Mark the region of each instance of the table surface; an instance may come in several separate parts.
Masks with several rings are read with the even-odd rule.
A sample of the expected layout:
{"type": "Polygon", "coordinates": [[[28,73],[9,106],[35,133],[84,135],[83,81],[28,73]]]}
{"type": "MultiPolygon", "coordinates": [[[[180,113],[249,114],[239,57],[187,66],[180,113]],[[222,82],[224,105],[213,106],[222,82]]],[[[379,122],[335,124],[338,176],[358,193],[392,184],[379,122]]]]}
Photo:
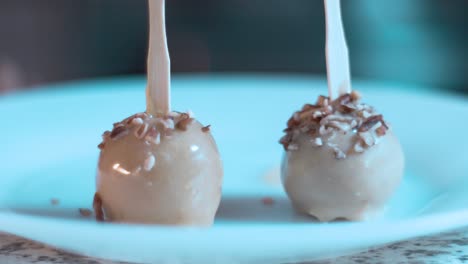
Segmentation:
{"type": "MultiPolygon", "coordinates": [[[[461,230],[397,243],[377,248],[371,248],[366,251],[352,255],[340,257],[334,259],[308,262],[308,264],[349,263],[357,263],[361,264],[366,263],[452,263],[468,263],[468,227],[461,230]]],[[[60,263],[75,264],[99,264],[126,263],[98,259],[71,254],[11,235],[0,233],[0,263],[5,264],[27,264],[31,263],[40,264],[60,263]]]]}

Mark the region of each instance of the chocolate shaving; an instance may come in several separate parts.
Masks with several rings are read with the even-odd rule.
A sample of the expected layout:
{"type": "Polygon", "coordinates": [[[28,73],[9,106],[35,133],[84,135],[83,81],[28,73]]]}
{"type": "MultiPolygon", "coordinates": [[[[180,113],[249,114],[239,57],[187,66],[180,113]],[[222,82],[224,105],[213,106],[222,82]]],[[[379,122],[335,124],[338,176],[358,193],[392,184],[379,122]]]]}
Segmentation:
{"type": "Polygon", "coordinates": [[[205,126],[201,128],[202,132],[206,133],[210,131],[210,129],[211,125],[206,125],[208,126],[205,126]]]}
{"type": "Polygon", "coordinates": [[[366,132],[379,122],[382,122],[383,124],[383,116],[381,115],[374,115],[369,117],[361,124],[362,125],[358,128],[358,132],[366,132]]]}
{"type": "Polygon", "coordinates": [[[103,222],[104,220],[104,214],[102,206],[102,201],[100,196],[99,193],[96,192],[94,196],[93,203],[93,207],[95,214],[96,220],[99,222],[103,222]]]}

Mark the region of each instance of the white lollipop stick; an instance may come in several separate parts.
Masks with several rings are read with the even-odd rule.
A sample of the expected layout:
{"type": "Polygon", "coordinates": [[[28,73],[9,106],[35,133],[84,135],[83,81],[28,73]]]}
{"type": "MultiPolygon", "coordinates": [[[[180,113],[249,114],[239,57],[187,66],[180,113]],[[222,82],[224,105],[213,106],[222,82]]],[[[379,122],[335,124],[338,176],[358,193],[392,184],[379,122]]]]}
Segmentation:
{"type": "Polygon", "coordinates": [[[165,22],[165,0],[148,0],[149,4],[149,18],[150,22],[149,47],[147,65],[147,77],[148,81],[147,94],[147,112],[153,115],[164,115],[170,112],[170,59],[167,44],[165,22]]]}
{"type": "Polygon", "coordinates": [[[351,84],[348,51],[343,28],[341,15],[340,0],[324,0],[326,21],[326,58],[328,85],[329,95],[330,99],[335,99],[343,94],[351,92],[351,84]]]}

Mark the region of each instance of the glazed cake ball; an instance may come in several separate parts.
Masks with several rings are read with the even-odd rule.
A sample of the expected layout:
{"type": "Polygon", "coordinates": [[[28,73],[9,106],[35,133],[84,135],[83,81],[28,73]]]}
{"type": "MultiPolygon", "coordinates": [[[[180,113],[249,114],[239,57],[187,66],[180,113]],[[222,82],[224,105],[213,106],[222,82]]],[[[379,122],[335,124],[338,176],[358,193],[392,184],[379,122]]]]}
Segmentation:
{"type": "Polygon", "coordinates": [[[213,223],[215,214],[220,202],[223,171],[220,156],[209,126],[204,127],[192,117],[191,113],[170,112],[167,116],[152,116],[146,113],[139,113],[115,124],[112,131],[106,131],[103,136],[103,142],[98,146],[101,150],[98,166],[97,185],[97,190],[94,201],[95,212],[99,219],[117,222],[148,223],[172,225],[185,225],[208,226],[213,223]]]}
{"type": "Polygon", "coordinates": [[[370,106],[359,102],[360,97],[358,93],[353,91],[332,101],[321,95],[315,105],[307,104],[299,111],[294,113],[289,121],[285,130],[286,135],[280,140],[285,150],[281,171],[282,183],[294,207],[300,212],[311,215],[322,221],[331,221],[335,219],[362,220],[372,219],[380,214],[402,179],[404,164],[404,157],[400,143],[383,117],[370,106]]]}

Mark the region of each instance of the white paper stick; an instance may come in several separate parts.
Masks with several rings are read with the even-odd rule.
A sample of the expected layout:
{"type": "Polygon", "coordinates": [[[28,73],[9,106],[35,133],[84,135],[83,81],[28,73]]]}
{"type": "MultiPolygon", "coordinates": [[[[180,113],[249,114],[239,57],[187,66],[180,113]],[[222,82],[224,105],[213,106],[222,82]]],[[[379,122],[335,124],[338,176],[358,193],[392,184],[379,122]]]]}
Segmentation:
{"type": "Polygon", "coordinates": [[[171,111],[170,100],[170,59],[167,44],[165,22],[165,0],[148,0],[149,4],[149,27],[150,31],[149,38],[149,47],[147,65],[147,77],[148,81],[147,94],[147,112],[153,115],[165,115],[171,111]]]}
{"type": "Polygon", "coordinates": [[[341,15],[340,0],[324,0],[326,23],[326,54],[327,74],[329,95],[330,99],[335,99],[343,94],[351,92],[351,85],[349,61],[348,54],[348,50],[343,28],[341,15]]]}

